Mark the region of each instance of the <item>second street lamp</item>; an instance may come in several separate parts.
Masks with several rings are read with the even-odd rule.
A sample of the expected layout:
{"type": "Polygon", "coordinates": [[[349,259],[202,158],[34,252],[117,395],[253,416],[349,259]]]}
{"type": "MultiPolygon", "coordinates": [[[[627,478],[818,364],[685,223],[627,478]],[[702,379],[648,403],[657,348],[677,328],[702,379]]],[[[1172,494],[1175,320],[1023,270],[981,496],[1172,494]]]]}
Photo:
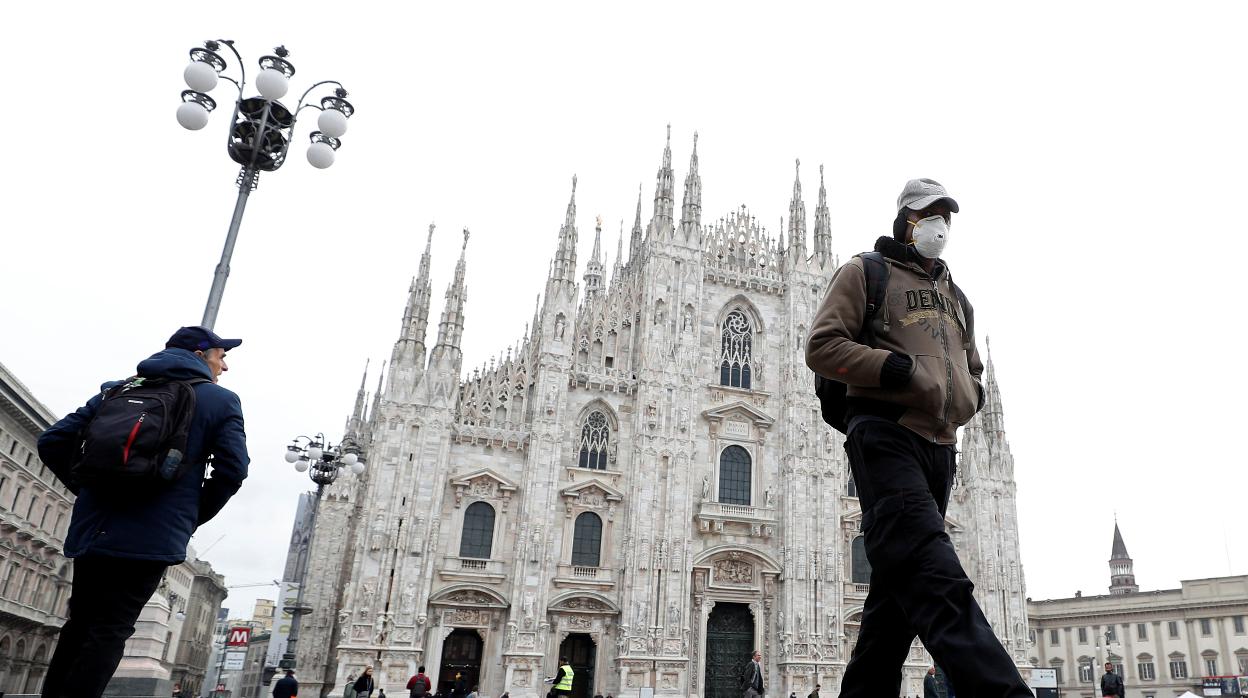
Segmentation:
{"type": "Polygon", "coordinates": [[[298,115],[306,108],[320,109],[316,130],[309,135],[308,162],[320,170],[332,165],[354,108],[346,99],[348,93],[338,81],[318,81],[305,91],[292,112],[279,101],[287,93],[295,68],[288,58],[289,52],[281,45],[259,60],[260,70],[255,81],[259,96],[245,97],[246,73],[241,56],[230,40],[214,40],[190,51],[191,62],[184,70],[183,77],[189,89],[182,92],[182,103],[177,110],[178,123],[191,131],[205,127],[217,103],[208,95],[222,78],[234,84],[238,92],[227,142],[227,153],[242,167],[236,181],[239,191],[220,262],[217,266],[201,324],[212,330],[218,313],[240,224],[249,194],[257,187],[259,174],[278,170],[285,162],[298,115]],[[227,61],[220,52],[223,46],[236,57],[238,80],[226,75],[227,61]],[[306,101],[315,88],[337,86],[316,105],[306,101]]]}
{"type": "Polygon", "coordinates": [[[308,577],[307,562],[310,558],[319,504],[325,488],[334,483],[342,472],[348,469],[355,475],[361,475],[366,468],[359,446],[349,439],[336,446],[330,444],[322,434],[318,433],[315,437],[299,436],[286,448],[285,459],[299,472],[306,472],[317,487],[309,519],[308,554],[301,557],[305,560],[303,569],[298,571],[299,585],[295,606],[281,609],[291,614],[291,624],[286,649],[279,663],[281,669],[295,669],[297,661],[296,652],[301,616],[314,610],[304,605],[304,593],[308,577]]]}

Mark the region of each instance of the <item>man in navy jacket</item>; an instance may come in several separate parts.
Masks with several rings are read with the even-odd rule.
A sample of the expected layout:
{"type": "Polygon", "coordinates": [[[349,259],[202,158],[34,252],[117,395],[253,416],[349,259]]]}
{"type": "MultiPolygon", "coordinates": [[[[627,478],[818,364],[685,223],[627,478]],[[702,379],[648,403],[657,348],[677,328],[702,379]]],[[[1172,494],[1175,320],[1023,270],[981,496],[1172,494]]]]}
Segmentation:
{"type": "Polygon", "coordinates": [[[120,381],[103,384],[101,393],[48,429],[38,440],[41,461],[77,495],[65,545],[65,554],[75,560],[68,618],[48,668],[42,694],[43,698],[99,698],[117,668],[140,611],[156,590],[167,567],[184,561],[188,544],[196,528],[214,517],[241,486],[249,466],[241,404],[236,394],[216,384],[220,373],[228,370],[224,353],[242,344],[240,339],[223,339],[207,328],[197,326],[180,328],[161,351],[138,364],[137,376],[210,381],[193,384],[196,402],[185,451],[189,467],[182,478],[155,492],[136,492],[126,497],[104,496],[74,482],[69,471],[82,447],[82,434],[98,409],[104,393],[120,381]],[[210,462],[211,477],[205,477],[210,462]]]}

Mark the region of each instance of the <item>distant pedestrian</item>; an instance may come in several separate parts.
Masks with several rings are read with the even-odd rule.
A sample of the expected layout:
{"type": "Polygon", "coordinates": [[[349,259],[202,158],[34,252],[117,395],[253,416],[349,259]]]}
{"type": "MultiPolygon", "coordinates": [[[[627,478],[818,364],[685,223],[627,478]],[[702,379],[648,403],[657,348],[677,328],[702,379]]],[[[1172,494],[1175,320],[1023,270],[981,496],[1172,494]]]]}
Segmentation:
{"type": "Polygon", "coordinates": [[[298,683],[295,678],[293,670],[287,669],[284,677],[276,682],[272,691],[273,698],[296,698],[298,693],[298,683]]]}
{"type": "Polygon", "coordinates": [[[958,205],[941,184],[927,178],[908,181],[898,199],[892,235],[878,238],[874,251],[853,257],[836,272],[812,323],[806,346],[806,364],[814,372],[826,422],[847,433],[845,447],[861,506],[866,555],[873,568],[858,639],[843,675],[840,698],[900,696],[905,651],[916,634],[955,684],[969,695],[1020,698],[1033,695],[976,602],[971,584],[946,531],[945,516],[956,470],[956,432],[984,406],[983,365],[977,350],[972,308],[941,258],[958,205]]]}
{"type": "Polygon", "coordinates": [[[923,687],[923,698],[940,698],[938,690],[937,680],[935,676],[936,672],[936,668],[932,665],[925,676],[923,687]]]}
{"type": "Polygon", "coordinates": [[[386,698],[386,696],[384,692],[384,689],[379,688],[378,690],[378,694],[379,698],[386,698]]]}
{"type": "Polygon", "coordinates": [[[478,693],[479,687],[474,685],[472,689],[468,694],[467,698],[479,698],[478,693]]]}
{"type": "Polygon", "coordinates": [[[407,683],[406,687],[409,692],[409,698],[424,698],[428,696],[432,687],[431,680],[425,675],[425,668],[423,665],[418,668],[418,673],[412,676],[407,683]]]}
{"type": "Polygon", "coordinates": [[[765,687],[761,662],[761,651],[755,650],[752,655],[751,659],[747,664],[741,677],[744,698],[761,698],[765,692],[765,687]]]}
{"type": "Polygon", "coordinates": [[[355,698],[356,695],[354,685],[356,679],[354,674],[349,674],[347,678],[345,687],[344,688],[344,698],[355,698]]]}
{"type": "Polygon", "coordinates": [[[462,672],[456,672],[452,687],[451,698],[466,698],[468,693],[466,679],[462,672]]]}
{"type": "Polygon", "coordinates": [[[355,692],[356,698],[369,698],[375,687],[371,666],[364,667],[360,676],[354,683],[353,688],[355,692]]]}
{"type": "Polygon", "coordinates": [[[808,694],[807,698],[820,698],[820,693],[821,685],[817,684],[812,692],[808,694]]]}
{"type": "MultiPolygon", "coordinates": [[[[65,556],[75,559],[67,616],[47,668],[41,695],[47,698],[99,698],[119,664],[141,610],[159,586],[167,567],[185,561],[188,542],[197,528],[213,518],[240,487],[247,474],[248,456],[239,396],[215,383],[226,370],[225,353],[241,344],[239,339],[223,339],[204,327],[183,327],[172,335],[163,350],[140,362],[133,377],[106,383],[87,403],[46,430],[37,441],[40,460],[76,497],[64,547],[65,556]]],[[[84,347],[83,359],[91,357],[90,347],[84,347]]]]}
{"type": "Polygon", "coordinates": [[[1125,686],[1122,678],[1114,672],[1114,665],[1109,662],[1105,662],[1105,673],[1101,679],[1101,696],[1112,696],[1116,698],[1124,698],[1125,694],[1125,686]]]}
{"type": "Polygon", "coordinates": [[[557,696],[562,696],[571,695],[574,681],[574,670],[570,665],[566,656],[560,656],[560,666],[558,672],[554,678],[551,693],[557,696]]]}

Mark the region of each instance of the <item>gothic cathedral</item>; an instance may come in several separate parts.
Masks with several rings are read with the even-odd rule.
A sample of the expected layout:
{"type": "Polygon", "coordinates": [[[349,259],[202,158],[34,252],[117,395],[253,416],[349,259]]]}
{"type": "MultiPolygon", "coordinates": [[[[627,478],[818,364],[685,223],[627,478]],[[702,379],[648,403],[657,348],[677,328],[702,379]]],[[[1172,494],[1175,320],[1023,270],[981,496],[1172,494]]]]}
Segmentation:
{"type": "MultiPolygon", "coordinates": [[[[466,253],[460,254],[431,349],[425,344],[432,287],[428,244],[412,285],[392,356],[370,401],[362,383],[344,440],[360,444],[370,465],[363,476],[346,475],[324,492],[304,598],[315,610],[304,618],[299,651],[300,681],[309,695],[340,695],[349,678],[371,665],[378,685],[397,697],[420,664],[441,689],[458,676],[485,695],[542,696],[562,654],[575,669],[575,696],[606,695],[736,696],[736,671],[757,647],[763,654],[769,695],[806,694],[818,683],[833,696],[855,640],[870,573],[858,527],[861,515],[839,435],[823,424],[803,355],[806,330],[837,265],[822,173],[810,249],[800,177],[794,184],[786,229],[774,237],[744,207],[703,225],[696,134],[677,219],[669,128],[648,225],[643,226],[640,195],[626,255],[622,237],[611,269],[602,264],[601,224],[578,284],[575,179],[546,285],[525,336],[488,365],[465,373],[462,366],[466,253]]],[[[963,432],[960,476],[947,524],[992,626],[1021,665],[1027,634],[1012,462],[990,356],[987,406],[963,432]]],[[[905,693],[919,693],[929,659],[916,640],[906,670],[905,693]]]]}

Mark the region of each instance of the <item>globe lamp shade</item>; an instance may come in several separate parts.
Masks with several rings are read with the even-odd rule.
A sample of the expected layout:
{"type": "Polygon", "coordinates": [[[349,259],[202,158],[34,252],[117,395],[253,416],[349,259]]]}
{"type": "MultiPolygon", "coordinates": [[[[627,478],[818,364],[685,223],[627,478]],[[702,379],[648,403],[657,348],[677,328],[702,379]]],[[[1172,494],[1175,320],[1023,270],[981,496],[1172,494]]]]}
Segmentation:
{"type": "Polygon", "coordinates": [[[348,453],[343,456],[342,461],[343,465],[351,466],[358,462],[358,456],[354,453],[348,453]]]}
{"type": "Polygon", "coordinates": [[[333,149],[329,144],[322,142],[318,142],[310,145],[307,152],[307,157],[310,164],[319,169],[324,169],[329,167],[333,164],[335,157],[335,153],[333,149]]]}
{"type": "Polygon", "coordinates": [[[320,460],[323,454],[322,447],[314,445],[314,446],[309,447],[307,452],[308,456],[311,460],[320,460]]]}
{"type": "Polygon", "coordinates": [[[300,455],[298,451],[299,450],[289,449],[286,451],[285,458],[286,462],[290,463],[294,463],[299,460],[300,455]]]}
{"type": "Polygon", "coordinates": [[[208,123],[209,113],[203,106],[195,102],[184,102],[177,108],[177,119],[179,124],[183,127],[189,130],[200,130],[208,123]]]}
{"type": "Polygon", "coordinates": [[[256,86],[262,97],[269,101],[281,99],[287,93],[289,86],[289,80],[281,71],[271,68],[266,68],[260,72],[256,79],[256,86]]]}
{"type": "Polygon", "coordinates": [[[332,138],[339,138],[345,134],[348,126],[348,118],[343,112],[336,109],[328,108],[322,110],[318,118],[318,128],[323,134],[332,138]]]}
{"type": "Polygon", "coordinates": [[[354,474],[358,475],[363,473],[365,469],[365,466],[363,462],[358,462],[351,465],[351,470],[354,474]]]}
{"type": "Polygon", "coordinates": [[[300,459],[295,463],[295,467],[296,471],[301,473],[306,472],[309,468],[309,461],[306,459],[300,459]]]}
{"type": "Polygon", "coordinates": [[[191,61],[184,70],[184,80],[190,89],[198,92],[205,93],[212,91],[218,83],[218,73],[212,66],[207,63],[199,61],[191,61]]]}

